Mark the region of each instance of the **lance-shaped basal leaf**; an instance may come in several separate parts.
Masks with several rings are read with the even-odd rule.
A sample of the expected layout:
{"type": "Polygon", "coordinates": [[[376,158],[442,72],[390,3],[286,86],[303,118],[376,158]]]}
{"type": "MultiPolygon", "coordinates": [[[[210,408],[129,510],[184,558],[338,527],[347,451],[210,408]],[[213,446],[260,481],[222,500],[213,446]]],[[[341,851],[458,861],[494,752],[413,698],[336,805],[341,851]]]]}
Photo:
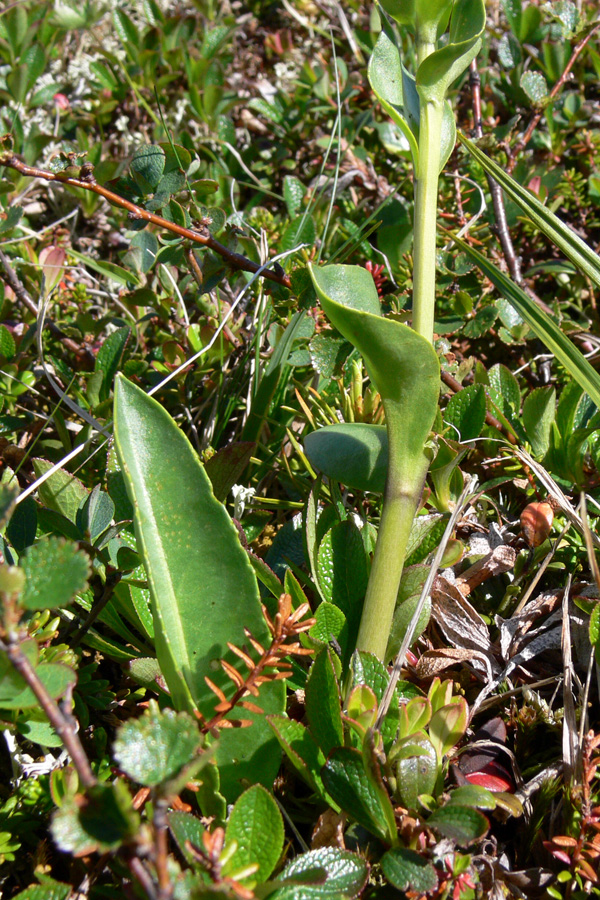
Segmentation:
{"type": "Polygon", "coordinates": [[[147,787],[155,787],[179,774],[181,770],[191,762],[200,747],[201,738],[197,721],[186,713],[178,713],[170,709],[160,710],[156,701],[150,701],[149,707],[140,718],[125,723],[119,727],[114,745],[114,756],[120,768],[133,780],[147,787]]]}
{"type": "Polygon", "coordinates": [[[441,105],[450,86],[468,67],[479,51],[485,23],[485,5],[483,0],[458,0],[453,4],[448,42],[425,58],[421,63],[416,74],[417,90],[422,101],[441,105]]]}
{"type": "MultiPolygon", "coordinates": [[[[375,284],[369,272],[361,267],[332,265],[310,270],[321,304],[331,322],[359,351],[363,357],[371,382],[382,397],[392,456],[389,467],[394,469],[395,484],[413,491],[422,480],[427,462],[424,449],[437,409],[439,386],[439,363],[432,345],[424,338],[405,325],[382,317],[375,284]]],[[[339,434],[340,449],[343,441],[354,441],[348,437],[350,426],[346,425],[339,434]]],[[[359,426],[356,435],[364,435],[363,427],[359,426]]]]}
{"type": "Polygon", "coordinates": [[[600,259],[595,251],[566,224],[547,207],[542,204],[527,188],[521,186],[507,173],[484,153],[480,150],[478,146],[461,134],[459,140],[487,173],[493,177],[507,194],[523,211],[536,226],[576,265],[578,269],[590,278],[596,285],[600,286],[600,259]]]}
{"type": "Polygon", "coordinates": [[[27,553],[21,562],[26,577],[24,590],[19,602],[22,607],[29,610],[54,609],[67,606],[73,599],[75,595],[85,589],[90,573],[90,564],[87,555],[73,543],[57,537],[49,537],[41,540],[28,549],[27,553]]]}
{"type": "Polygon", "coordinates": [[[388,463],[388,440],[386,427],[361,423],[355,423],[347,425],[335,425],[322,427],[318,431],[308,434],[304,440],[304,450],[311,465],[328,477],[337,481],[354,490],[369,491],[380,493],[384,492],[388,463]]]}
{"type": "Polygon", "coordinates": [[[589,396],[598,408],[600,408],[600,376],[584,356],[555,323],[520,287],[475,249],[458,238],[454,238],[455,243],[469,255],[482,272],[496,287],[527,323],[536,335],[556,357],[589,396]]]}
{"type": "MultiPolygon", "coordinates": [[[[119,460],[133,508],[138,548],[148,575],[157,657],[176,709],[192,711],[196,708],[210,717],[216,700],[204,681],[206,676],[230,694],[233,686],[220,670],[219,659],[229,655],[227,641],[240,646],[246,643],[245,626],[260,643],[269,644],[269,633],[262,614],[256,577],[228,513],[213,495],[211,483],[187,438],[161,405],[123,377],[117,377],[115,393],[115,441],[119,460]]],[[[222,731],[215,758],[221,769],[222,791],[232,800],[242,789],[241,779],[270,783],[277,772],[280,756],[277,744],[262,715],[245,710],[242,718],[254,720],[252,727],[222,731]]],[[[284,685],[280,682],[264,684],[256,701],[266,714],[284,711],[284,685]]]]}

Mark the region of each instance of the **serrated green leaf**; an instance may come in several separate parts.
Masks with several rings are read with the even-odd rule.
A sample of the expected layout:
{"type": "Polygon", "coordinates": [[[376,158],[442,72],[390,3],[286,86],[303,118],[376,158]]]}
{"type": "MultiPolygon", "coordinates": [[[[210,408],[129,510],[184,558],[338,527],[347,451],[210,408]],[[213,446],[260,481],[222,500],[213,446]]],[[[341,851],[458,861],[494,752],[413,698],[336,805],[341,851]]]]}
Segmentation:
{"type": "Polygon", "coordinates": [[[89,534],[91,544],[108,528],[113,519],[115,512],[114,504],[109,494],[100,490],[100,486],[96,485],[89,495],[83,502],[77,514],[76,523],[83,534],[89,534]]]}
{"type": "Polygon", "coordinates": [[[72,885],[61,883],[46,876],[42,884],[32,885],[15,895],[13,900],[66,900],[72,891],[72,885]]]}
{"type": "Polygon", "coordinates": [[[436,549],[445,530],[447,519],[444,515],[434,513],[416,517],[412,527],[406,553],[406,566],[410,567],[423,561],[436,549]]]}
{"type": "Polygon", "coordinates": [[[284,198],[290,218],[294,218],[298,213],[301,208],[303,199],[306,193],[306,189],[297,177],[289,175],[285,175],[283,188],[284,198]]]}
{"type": "Polygon", "coordinates": [[[12,545],[17,551],[20,554],[28,547],[34,543],[37,534],[38,518],[38,507],[33,497],[28,497],[15,508],[6,530],[6,534],[12,545]]]}
{"type": "Polygon", "coordinates": [[[206,829],[200,818],[187,812],[176,810],[171,810],[167,816],[168,825],[180,851],[189,864],[193,864],[197,861],[195,855],[191,852],[187,846],[188,841],[193,847],[203,849],[202,836],[206,829]]]}
{"type": "Polygon", "coordinates": [[[0,528],[4,527],[14,508],[15,501],[21,491],[18,483],[16,479],[7,483],[0,483],[0,528]]]}
{"type": "MultiPolygon", "coordinates": [[[[63,469],[57,469],[38,489],[38,495],[42,503],[50,509],[61,514],[71,522],[75,523],[77,512],[82,502],[88,495],[88,491],[79,479],[63,469]]],[[[48,472],[53,466],[52,462],[36,457],[32,462],[35,474],[38,479],[48,472]]]]}
{"type": "Polygon", "coordinates": [[[235,872],[253,864],[258,864],[258,870],[243,882],[252,885],[261,883],[269,877],[279,859],[283,848],[284,830],[282,815],[275,801],[269,792],[260,785],[253,785],[238,798],[228,820],[225,838],[225,847],[233,842],[237,842],[237,847],[224,868],[224,874],[235,878],[235,872]]]}
{"type": "Polygon", "coordinates": [[[378,779],[367,774],[360,750],[348,747],[337,747],[329,755],[325,766],[322,771],[323,782],[328,792],[342,809],[350,816],[374,834],[387,843],[395,843],[397,838],[394,812],[380,775],[378,779]]]}
{"type": "Polygon", "coordinates": [[[0,354],[8,360],[10,361],[15,355],[16,347],[14,339],[12,335],[6,326],[3,323],[0,327],[0,354]]]}
{"type": "Polygon", "coordinates": [[[178,713],[170,709],[159,710],[157,702],[151,700],[148,708],[140,718],[125,723],[119,727],[114,745],[114,756],[121,769],[134,781],[148,787],[155,787],[173,778],[194,759],[199,749],[201,742],[197,721],[186,713],[178,713]]]}
{"type": "Polygon", "coordinates": [[[280,246],[283,251],[287,251],[302,244],[306,244],[310,247],[315,244],[317,234],[315,221],[311,215],[302,215],[294,218],[285,229],[280,239],[280,246]]]}
{"type": "Polygon", "coordinates": [[[428,826],[462,846],[465,846],[484,836],[488,829],[489,825],[487,818],[479,811],[471,807],[448,804],[434,812],[427,821],[428,826]]]}
{"type": "Polygon", "coordinates": [[[341,709],[340,691],[329,648],[324,648],[316,657],[313,663],[307,680],[305,700],[306,706],[306,713],[312,734],[326,755],[332,748],[342,746],[344,742],[341,709]]]}
{"type": "MultiPolygon", "coordinates": [[[[435,749],[427,737],[421,737],[417,734],[409,738],[407,743],[402,745],[402,751],[395,767],[395,772],[398,783],[398,792],[402,802],[408,809],[418,809],[418,797],[422,794],[433,794],[439,771],[438,761],[435,749]]],[[[414,702],[420,702],[426,698],[415,698],[414,702]]]]}
{"type": "Polygon", "coordinates": [[[321,777],[321,770],[326,761],[326,757],[306,727],[298,721],[282,716],[268,716],[268,722],[287,757],[309,786],[323,799],[328,799],[321,777]]]}
{"type": "Polygon", "coordinates": [[[159,249],[158,240],[153,232],[144,230],[135,234],[130,243],[130,248],[128,252],[128,256],[133,259],[138,269],[141,273],[145,274],[151,269],[155,262],[159,249]]]}
{"type": "Polygon", "coordinates": [[[447,436],[452,440],[457,440],[463,442],[479,437],[485,423],[486,405],[485,393],[482,385],[468,385],[452,396],[444,412],[444,423],[452,427],[447,436]]]}
{"type": "Polygon", "coordinates": [[[532,70],[528,70],[521,75],[520,86],[535,106],[540,106],[548,96],[548,86],[544,75],[540,72],[532,70]]]}
{"type": "Polygon", "coordinates": [[[351,636],[355,636],[368,580],[368,562],[361,534],[357,526],[350,518],[335,525],[327,531],[319,546],[317,556],[317,570],[320,590],[325,599],[337,606],[342,610],[348,622],[351,636]]]}
{"type": "Polygon", "coordinates": [[[399,890],[404,891],[411,890],[422,894],[433,890],[438,884],[437,872],[431,862],[414,851],[407,848],[393,848],[385,853],[381,860],[381,866],[383,873],[388,881],[399,890]]]}
{"type": "Polygon", "coordinates": [[[330,602],[323,600],[319,605],[316,611],[315,616],[316,622],[310,629],[308,633],[311,639],[322,644],[326,644],[336,639],[341,645],[346,643],[346,636],[347,628],[345,615],[339,607],[330,602]]]}
{"type": "MultiPolygon", "coordinates": [[[[386,652],[386,658],[390,659],[396,656],[409,626],[412,621],[429,569],[425,566],[413,566],[405,567],[401,582],[386,652]]],[[[431,600],[428,596],[419,617],[413,635],[413,641],[417,640],[428,625],[431,612],[431,600]]]]}
{"type": "Polygon", "coordinates": [[[11,206],[6,212],[5,218],[0,220],[0,235],[7,233],[17,225],[23,215],[23,211],[22,207],[16,206],[11,206]]]}
{"type": "MultiPolygon", "coordinates": [[[[386,666],[373,654],[355,651],[351,659],[352,688],[358,685],[367,685],[374,693],[379,705],[389,684],[389,673],[386,666]]],[[[381,727],[381,734],[386,749],[395,738],[398,727],[399,715],[399,696],[397,688],[394,692],[390,706],[381,727]]]]}
{"type": "Polygon", "coordinates": [[[95,371],[102,374],[102,380],[99,394],[101,402],[109,398],[114,378],[121,363],[125,347],[132,331],[127,325],[117,329],[106,338],[99,350],[96,358],[95,371]]]}
{"type": "Polygon", "coordinates": [[[50,828],[52,836],[59,849],[70,853],[76,857],[86,856],[95,851],[103,853],[117,849],[123,842],[134,837],[139,828],[139,817],[132,809],[131,798],[123,780],[108,784],[98,784],[87,791],[85,795],[64,803],[54,814],[50,828]]]}
{"type": "Polygon", "coordinates": [[[60,538],[51,536],[40,540],[30,548],[21,560],[21,564],[26,576],[25,589],[19,601],[24,609],[54,609],[61,608],[71,603],[75,595],[85,589],[90,573],[90,563],[86,554],[73,543],[60,538]]]}
{"type": "Polygon", "coordinates": [[[556,392],[554,387],[550,386],[534,389],[526,398],[523,405],[522,419],[527,436],[532,448],[533,455],[539,459],[544,457],[549,448],[551,432],[556,413],[556,392]]]}
{"type": "MultiPolygon", "coordinates": [[[[19,709],[39,708],[39,699],[28,686],[22,676],[17,673],[6,659],[6,654],[0,652],[0,673],[5,672],[0,678],[0,709],[21,710],[19,709]]],[[[54,699],[62,697],[69,686],[74,685],[76,678],[75,672],[67,666],[59,663],[41,663],[35,667],[36,675],[47,693],[54,699]]]]}
{"type": "Polygon", "coordinates": [[[369,866],[366,860],[350,852],[328,847],[324,847],[299,855],[287,865],[279,877],[280,882],[292,882],[289,886],[280,889],[270,896],[270,900],[347,900],[351,900],[361,894],[366,884],[369,873],[369,866]]]}

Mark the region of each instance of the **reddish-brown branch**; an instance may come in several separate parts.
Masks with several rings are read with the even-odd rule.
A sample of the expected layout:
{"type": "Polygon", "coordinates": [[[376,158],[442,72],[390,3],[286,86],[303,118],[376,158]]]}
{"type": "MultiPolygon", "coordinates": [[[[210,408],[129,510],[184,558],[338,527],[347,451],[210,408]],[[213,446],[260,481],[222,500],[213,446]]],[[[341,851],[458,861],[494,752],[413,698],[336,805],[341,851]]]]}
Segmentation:
{"type": "MultiPolygon", "coordinates": [[[[122,197],[92,180],[69,177],[63,173],[54,173],[27,165],[13,155],[0,156],[0,164],[13,169],[27,177],[39,178],[48,181],[55,181],[73,187],[92,192],[103,197],[112,205],[126,210],[136,219],[141,219],[212,250],[220,256],[234,269],[256,273],[261,268],[259,264],[231,250],[212,237],[206,228],[200,230],[184,228],[122,197]]],[[[266,278],[287,288],[291,287],[289,276],[270,269],[264,269],[260,274],[266,278]]]]}
{"type": "Polygon", "coordinates": [[[83,787],[88,788],[92,787],[96,784],[97,780],[92,771],[87,757],[73,725],[60,709],[58,705],[51,697],[24,653],[18,640],[10,639],[5,643],[0,641],[0,647],[7,655],[14,668],[23,678],[36,697],[41,707],[69,754],[83,787]]]}
{"type": "MultiPolygon", "coordinates": [[[[565,83],[577,59],[591,38],[600,28],[600,22],[598,22],[591,29],[575,46],[568,62],[563,72],[549,93],[549,103],[555,98],[565,83]]],[[[531,139],[536,128],[543,114],[544,109],[540,108],[533,115],[522,137],[509,154],[507,168],[507,172],[511,174],[516,164],[517,157],[527,145],[531,139]]]]}

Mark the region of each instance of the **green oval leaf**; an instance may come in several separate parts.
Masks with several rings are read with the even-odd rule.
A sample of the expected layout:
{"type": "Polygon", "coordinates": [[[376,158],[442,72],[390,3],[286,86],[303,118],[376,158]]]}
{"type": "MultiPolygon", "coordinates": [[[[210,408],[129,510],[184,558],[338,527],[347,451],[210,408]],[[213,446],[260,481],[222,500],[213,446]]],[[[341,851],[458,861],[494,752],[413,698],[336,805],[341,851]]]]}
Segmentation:
{"type": "Polygon", "coordinates": [[[225,839],[226,846],[236,841],[237,847],[224,868],[224,875],[235,877],[235,872],[252,864],[258,864],[258,870],[243,882],[253,885],[265,881],[271,874],[282,852],[284,837],[284,829],[282,815],[273,797],[260,785],[254,785],[242,794],[236,802],[228,821],[225,839]]]}
{"type": "Polygon", "coordinates": [[[438,883],[437,873],[431,862],[414,851],[407,848],[392,848],[381,858],[381,866],[383,873],[389,882],[399,890],[404,891],[410,890],[425,893],[434,889],[438,883]]]}
{"type": "Polygon", "coordinates": [[[428,826],[438,831],[445,837],[449,838],[459,844],[465,846],[484,836],[488,829],[489,825],[487,818],[480,812],[472,807],[448,804],[434,812],[427,821],[428,826]]]}
{"type": "Polygon", "coordinates": [[[325,426],[307,435],[303,442],[306,455],[311,464],[328,477],[340,482],[352,489],[384,493],[388,463],[388,440],[386,427],[358,423],[325,426]]]}
{"type": "Polygon", "coordinates": [[[351,900],[359,895],[365,887],[369,873],[369,866],[366,860],[352,853],[329,847],[325,847],[302,854],[287,865],[279,878],[280,882],[293,882],[288,887],[284,887],[270,895],[270,900],[338,900],[343,897],[351,900]]]}

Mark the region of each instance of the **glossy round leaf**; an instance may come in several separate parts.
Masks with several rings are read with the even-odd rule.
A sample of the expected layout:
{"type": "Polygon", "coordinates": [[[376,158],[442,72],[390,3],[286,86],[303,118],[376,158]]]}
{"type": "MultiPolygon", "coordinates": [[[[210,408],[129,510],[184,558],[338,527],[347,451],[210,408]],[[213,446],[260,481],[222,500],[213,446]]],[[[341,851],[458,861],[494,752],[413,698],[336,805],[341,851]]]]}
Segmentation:
{"type": "Polygon", "coordinates": [[[369,865],[365,859],[347,851],[329,847],[323,847],[300,855],[290,862],[279,877],[280,881],[292,881],[290,886],[281,888],[269,896],[271,900],[337,900],[342,897],[351,900],[359,895],[365,887],[369,873],[369,865]]]}
{"type": "Polygon", "coordinates": [[[484,836],[489,826],[488,820],[481,812],[471,807],[452,804],[448,804],[434,812],[427,821],[428,826],[450,839],[463,846],[473,842],[484,836]]]}

